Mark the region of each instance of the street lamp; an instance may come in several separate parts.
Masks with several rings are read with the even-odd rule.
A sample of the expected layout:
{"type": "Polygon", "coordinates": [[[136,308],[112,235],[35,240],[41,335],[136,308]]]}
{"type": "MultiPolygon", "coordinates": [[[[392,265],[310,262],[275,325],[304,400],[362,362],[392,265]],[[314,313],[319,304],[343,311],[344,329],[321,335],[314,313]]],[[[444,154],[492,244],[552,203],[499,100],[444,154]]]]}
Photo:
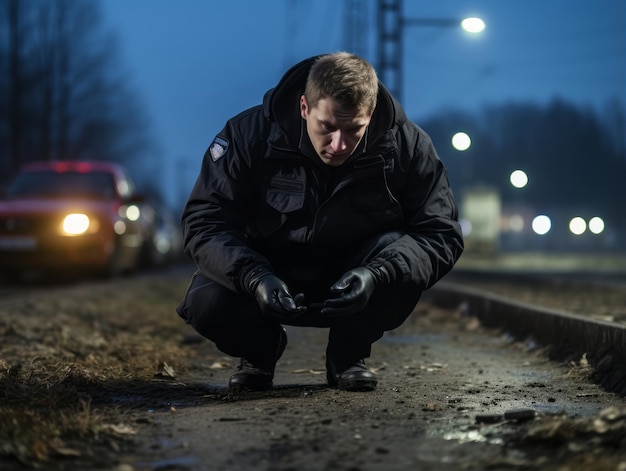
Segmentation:
{"type": "Polygon", "coordinates": [[[524,188],[528,183],[528,177],[526,173],[522,170],[518,169],[513,171],[510,175],[510,181],[512,185],[516,188],[524,188]]]}
{"type": "Polygon", "coordinates": [[[535,233],[539,235],[544,235],[548,233],[551,229],[551,219],[546,215],[538,215],[533,219],[532,224],[532,228],[535,233]]]}
{"type": "Polygon", "coordinates": [[[486,26],[485,22],[481,18],[473,17],[461,19],[451,18],[402,18],[402,26],[442,27],[460,27],[465,31],[474,34],[482,32],[486,26]]]}
{"type": "Polygon", "coordinates": [[[603,219],[597,216],[590,218],[588,226],[590,231],[594,234],[599,234],[603,232],[605,228],[605,224],[603,219]]]}
{"type": "Polygon", "coordinates": [[[461,27],[466,31],[473,34],[482,32],[486,26],[484,21],[481,18],[472,17],[466,18],[461,21],[461,27]]]}
{"type": "Polygon", "coordinates": [[[485,23],[482,19],[474,17],[461,19],[457,18],[403,18],[402,0],[378,0],[378,61],[377,68],[382,81],[398,101],[402,104],[404,63],[403,56],[404,44],[404,30],[410,26],[456,28],[460,27],[467,32],[473,34],[482,32],[485,28],[485,23]]]}
{"type": "Polygon", "coordinates": [[[587,227],[586,221],[581,217],[578,216],[571,219],[569,223],[569,229],[572,234],[577,235],[582,235],[586,231],[587,227]]]}
{"type": "Polygon", "coordinates": [[[458,132],[453,135],[451,142],[454,148],[459,151],[464,151],[468,149],[471,145],[471,139],[467,133],[463,132],[458,132]]]}

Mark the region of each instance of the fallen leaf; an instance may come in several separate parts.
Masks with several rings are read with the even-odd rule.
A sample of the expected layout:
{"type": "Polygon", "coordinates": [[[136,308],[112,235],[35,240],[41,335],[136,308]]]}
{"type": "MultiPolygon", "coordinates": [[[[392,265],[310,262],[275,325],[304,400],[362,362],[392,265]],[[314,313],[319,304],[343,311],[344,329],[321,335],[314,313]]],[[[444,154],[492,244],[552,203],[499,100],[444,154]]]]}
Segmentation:
{"type": "Polygon", "coordinates": [[[66,447],[67,446],[54,446],[52,447],[56,454],[60,456],[71,457],[77,457],[81,456],[81,454],[78,450],[66,447]]]}
{"type": "Polygon", "coordinates": [[[325,374],[325,369],[308,369],[305,368],[301,369],[295,369],[290,371],[290,373],[295,374],[315,374],[313,375],[325,374]]]}
{"type": "Polygon", "coordinates": [[[435,363],[430,364],[432,365],[424,366],[425,365],[420,366],[421,371],[422,370],[426,370],[428,372],[438,371],[447,368],[447,364],[435,363]]]}
{"type": "Polygon", "coordinates": [[[579,363],[581,367],[586,368],[590,367],[589,366],[589,363],[587,359],[587,353],[584,353],[579,363]]]}
{"type": "Polygon", "coordinates": [[[175,372],[173,368],[171,366],[164,362],[162,366],[162,369],[165,374],[165,375],[175,378],[175,372]]]}
{"type": "Polygon", "coordinates": [[[105,430],[121,435],[134,435],[138,432],[130,426],[123,424],[104,424],[103,427],[105,430]]]}
{"type": "Polygon", "coordinates": [[[387,365],[388,364],[383,362],[380,366],[376,367],[371,367],[370,369],[375,373],[382,370],[386,368],[387,365]]]}

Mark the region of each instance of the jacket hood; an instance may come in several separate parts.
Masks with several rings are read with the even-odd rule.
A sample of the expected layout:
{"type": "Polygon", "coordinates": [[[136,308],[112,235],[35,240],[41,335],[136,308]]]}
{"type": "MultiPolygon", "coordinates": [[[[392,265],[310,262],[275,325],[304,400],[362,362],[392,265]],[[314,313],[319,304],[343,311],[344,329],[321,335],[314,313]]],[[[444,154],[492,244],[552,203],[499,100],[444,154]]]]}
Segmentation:
{"type": "MultiPolygon", "coordinates": [[[[269,140],[286,139],[286,144],[290,146],[297,146],[302,128],[302,119],[300,115],[300,97],[304,94],[305,86],[309,71],[315,61],[322,56],[318,55],[304,60],[291,67],[283,76],[275,87],[267,91],[263,99],[263,108],[265,118],[276,124],[269,140]]],[[[400,125],[406,120],[406,116],[401,106],[391,95],[384,85],[379,80],[379,88],[377,102],[368,131],[370,146],[380,139],[388,129],[400,125]]]]}

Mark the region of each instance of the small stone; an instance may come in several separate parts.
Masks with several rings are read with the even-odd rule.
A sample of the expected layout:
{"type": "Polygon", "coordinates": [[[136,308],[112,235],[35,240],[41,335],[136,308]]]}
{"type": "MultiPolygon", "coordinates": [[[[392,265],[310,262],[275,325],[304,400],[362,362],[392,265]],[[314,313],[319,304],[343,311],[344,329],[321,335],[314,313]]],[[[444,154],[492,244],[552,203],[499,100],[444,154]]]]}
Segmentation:
{"type": "Polygon", "coordinates": [[[522,408],[518,409],[513,409],[505,411],[504,416],[505,420],[513,420],[522,421],[531,420],[535,418],[536,414],[535,410],[527,408],[522,408]]]}
{"type": "Polygon", "coordinates": [[[479,423],[495,423],[499,422],[503,420],[503,418],[502,414],[491,413],[487,413],[485,414],[477,414],[475,417],[476,422],[479,423]]]}

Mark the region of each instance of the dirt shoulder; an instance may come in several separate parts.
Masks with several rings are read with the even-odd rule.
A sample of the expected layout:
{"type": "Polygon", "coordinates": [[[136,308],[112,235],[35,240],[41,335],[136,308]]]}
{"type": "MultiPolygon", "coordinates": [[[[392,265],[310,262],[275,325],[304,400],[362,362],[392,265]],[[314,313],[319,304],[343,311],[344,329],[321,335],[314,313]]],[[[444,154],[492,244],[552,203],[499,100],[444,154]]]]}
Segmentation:
{"type": "Polygon", "coordinates": [[[176,470],[249,469],[357,470],[430,469],[557,469],[567,463],[570,469],[614,469],[626,459],[621,453],[626,439],[626,414],[623,400],[590,383],[586,364],[554,364],[539,352],[495,332],[488,332],[462,313],[422,303],[406,324],[376,344],[368,364],[379,373],[379,387],[374,393],[349,393],[326,388],[323,369],[327,330],[288,328],[290,343],[277,368],[274,391],[232,396],[224,386],[236,362],[217,351],[212,344],[195,335],[173,312],[186,287],[190,272],[181,269],[170,273],[38,290],[35,295],[18,295],[0,300],[0,469],[103,469],[120,471],[166,469],[176,470]],[[504,412],[528,408],[537,414],[531,421],[502,420],[504,412]],[[477,416],[488,414],[496,423],[477,423],[477,416]]]}

